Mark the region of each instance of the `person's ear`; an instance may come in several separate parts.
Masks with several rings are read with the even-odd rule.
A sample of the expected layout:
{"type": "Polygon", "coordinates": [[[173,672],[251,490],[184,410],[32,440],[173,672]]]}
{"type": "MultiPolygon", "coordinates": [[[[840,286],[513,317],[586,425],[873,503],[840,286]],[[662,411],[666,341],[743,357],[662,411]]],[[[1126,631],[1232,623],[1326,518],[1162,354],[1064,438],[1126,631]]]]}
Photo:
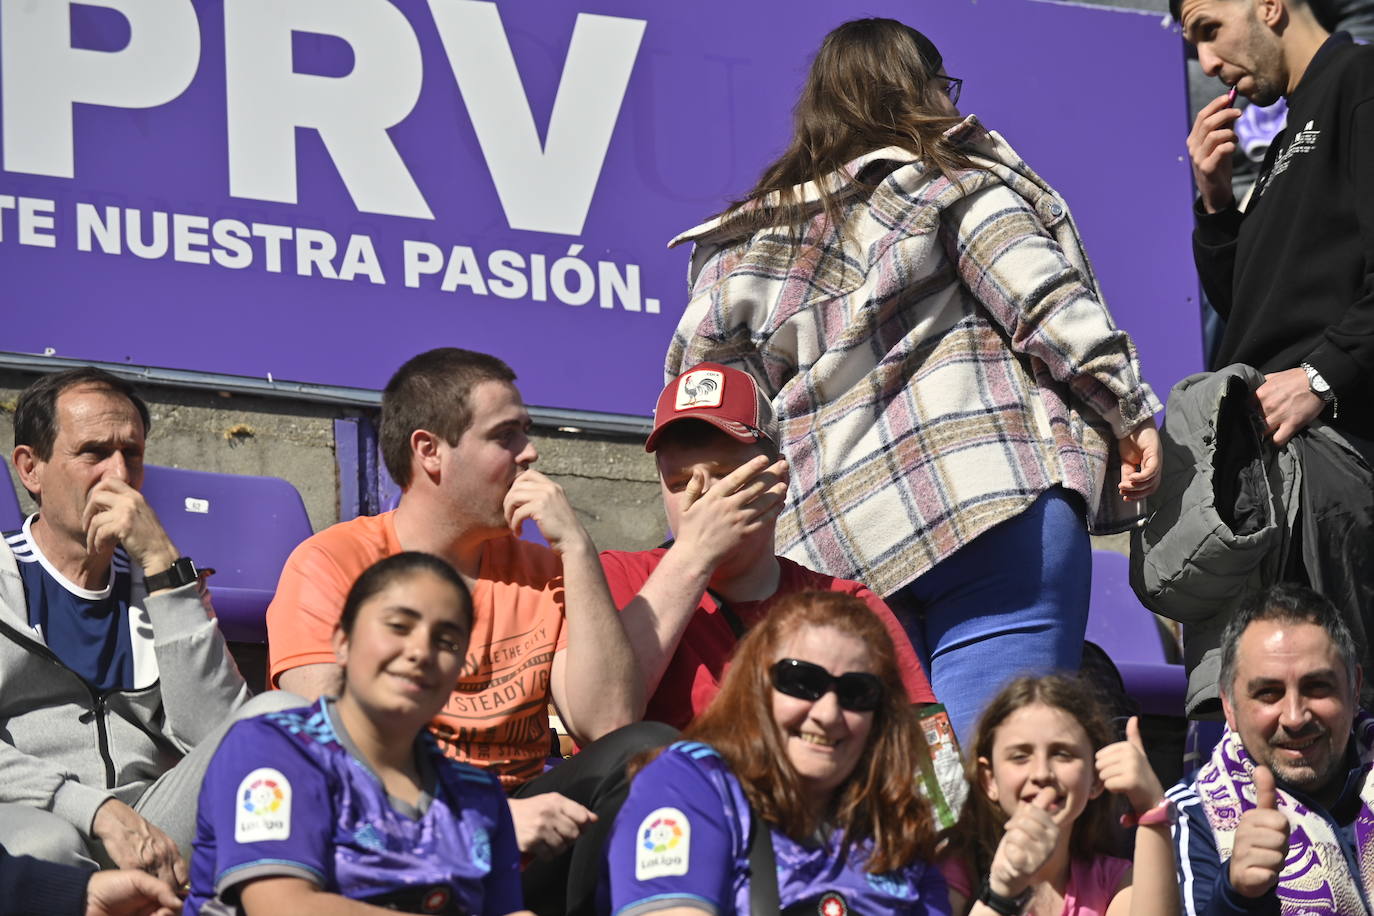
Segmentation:
{"type": "Polygon", "coordinates": [[[1238,733],[1236,722],[1234,709],[1229,691],[1223,689],[1220,693],[1220,697],[1226,723],[1230,730],[1238,733]]]}
{"type": "Polygon", "coordinates": [[[1257,0],[1255,14],[1261,23],[1268,27],[1273,28],[1282,21],[1286,13],[1287,0],[1257,0]]]}
{"type": "Polygon", "coordinates": [[[979,783],[986,797],[995,804],[999,802],[999,794],[990,761],[985,757],[979,757],[977,763],[979,783]]]}
{"type": "Polygon", "coordinates": [[[16,445],[12,454],[12,461],[16,469],[21,484],[36,498],[41,497],[41,479],[40,468],[43,463],[38,457],[32,446],[28,445],[16,445]]]}
{"type": "Polygon", "coordinates": [[[335,657],[337,663],[342,667],[347,665],[349,644],[348,637],[344,632],[342,627],[336,627],[333,631],[331,638],[331,642],[335,657]]]}
{"type": "Polygon", "coordinates": [[[442,463],[442,441],[439,436],[427,430],[418,429],[411,432],[410,441],[412,468],[434,479],[439,473],[442,463]]]}

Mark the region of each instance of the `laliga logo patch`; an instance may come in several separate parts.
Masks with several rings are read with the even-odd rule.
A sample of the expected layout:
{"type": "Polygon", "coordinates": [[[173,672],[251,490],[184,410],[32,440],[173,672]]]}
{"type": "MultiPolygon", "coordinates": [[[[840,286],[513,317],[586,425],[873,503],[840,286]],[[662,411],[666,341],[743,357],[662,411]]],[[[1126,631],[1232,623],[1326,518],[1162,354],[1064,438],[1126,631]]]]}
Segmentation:
{"type": "Polygon", "coordinates": [[[235,842],[242,843],[289,839],[290,834],[291,810],[291,785],[281,772],[272,768],[259,768],[249,773],[240,783],[236,793],[235,842]]]}
{"type": "Polygon", "coordinates": [[[660,877],[679,876],[688,874],[690,842],[690,823],[684,814],[676,808],[664,807],[652,811],[641,822],[636,832],[637,838],[635,870],[636,880],[640,881],[660,877]]]}
{"type": "Polygon", "coordinates": [[[718,407],[723,403],[723,372],[703,369],[687,373],[683,376],[678,385],[675,406],[675,410],[718,407]]]}

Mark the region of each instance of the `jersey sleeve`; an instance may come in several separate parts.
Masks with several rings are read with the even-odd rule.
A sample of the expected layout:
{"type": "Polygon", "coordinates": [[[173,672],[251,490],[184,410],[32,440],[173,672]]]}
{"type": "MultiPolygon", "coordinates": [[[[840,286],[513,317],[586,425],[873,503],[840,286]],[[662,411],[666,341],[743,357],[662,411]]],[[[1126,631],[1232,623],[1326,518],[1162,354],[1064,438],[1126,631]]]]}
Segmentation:
{"type": "Polygon", "coordinates": [[[214,892],[218,897],[256,878],[284,876],[301,877],[324,889],[329,886],[333,872],[334,803],[328,775],[298,742],[261,718],[239,722],[225,735],[208,768],[199,794],[199,837],[212,836],[214,848],[213,875],[214,892]]]}
{"type": "Polygon", "coordinates": [[[266,612],[270,661],[269,678],[274,687],[283,672],[303,665],[335,662],[331,639],[353,579],[342,570],[316,536],[303,542],[293,551],[283,569],[275,595],[266,612]]]}
{"type": "Polygon", "coordinates": [[[636,916],[675,906],[693,907],[712,914],[731,911],[736,857],[736,829],[722,794],[699,763],[682,750],[670,748],[635,777],[627,799],[616,818],[608,848],[611,912],[617,916],[636,916]]]}
{"type": "Polygon", "coordinates": [[[1181,913],[1185,916],[1237,916],[1248,913],[1277,916],[1280,908],[1277,895],[1273,889],[1258,898],[1248,898],[1235,891],[1229,881],[1229,860],[1221,862],[1214,835],[1195,789],[1189,784],[1179,783],[1165,794],[1177,806],[1178,817],[1172,829],[1181,900],[1181,913]]]}

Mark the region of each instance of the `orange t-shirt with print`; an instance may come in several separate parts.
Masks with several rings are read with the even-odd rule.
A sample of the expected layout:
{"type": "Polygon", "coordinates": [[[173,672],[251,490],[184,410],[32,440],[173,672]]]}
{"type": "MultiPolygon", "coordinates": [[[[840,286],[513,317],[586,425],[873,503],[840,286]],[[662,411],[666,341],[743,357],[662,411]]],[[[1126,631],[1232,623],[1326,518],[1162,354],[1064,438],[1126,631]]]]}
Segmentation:
{"type": "MultiPolygon", "coordinates": [[[[551,736],[547,712],[553,656],[566,646],[561,562],[550,549],[508,536],[486,541],[473,591],[474,625],[467,656],[456,690],[432,725],[449,756],[495,772],[508,791],[540,773],[550,750],[551,736]]],[[[271,684],[275,685],[282,672],[304,665],[335,662],[331,639],[351,583],[374,562],[402,551],[395,532],[393,512],[341,522],[307,539],[294,550],[283,570],[275,596],[267,612],[271,684]]]]}

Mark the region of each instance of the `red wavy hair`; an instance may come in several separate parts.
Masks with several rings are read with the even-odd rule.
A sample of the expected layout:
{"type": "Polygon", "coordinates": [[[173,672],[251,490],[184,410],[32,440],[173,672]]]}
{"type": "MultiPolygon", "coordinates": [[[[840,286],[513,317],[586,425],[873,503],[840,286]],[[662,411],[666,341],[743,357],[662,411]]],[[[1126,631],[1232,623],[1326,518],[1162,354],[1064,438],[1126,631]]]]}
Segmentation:
{"type": "Polygon", "coordinates": [[[872,874],[887,872],[933,855],[935,831],[931,809],[917,787],[918,756],[928,752],[919,720],[905,693],[889,634],[870,608],[857,597],[831,592],[801,592],[782,599],[741,641],[716,699],[684,732],[683,738],[712,745],[728,763],[756,814],[799,841],[813,837],[820,825],[799,776],[786,754],[783,734],[773,718],[770,667],[781,658],[782,647],[795,632],[808,627],[829,628],[857,638],[870,649],[873,670],[884,684],[884,700],[875,713],[868,744],[850,776],[836,790],[824,823],[843,832],[845,845],[873,839],[873,850],[866,868],[872,874]]]}

